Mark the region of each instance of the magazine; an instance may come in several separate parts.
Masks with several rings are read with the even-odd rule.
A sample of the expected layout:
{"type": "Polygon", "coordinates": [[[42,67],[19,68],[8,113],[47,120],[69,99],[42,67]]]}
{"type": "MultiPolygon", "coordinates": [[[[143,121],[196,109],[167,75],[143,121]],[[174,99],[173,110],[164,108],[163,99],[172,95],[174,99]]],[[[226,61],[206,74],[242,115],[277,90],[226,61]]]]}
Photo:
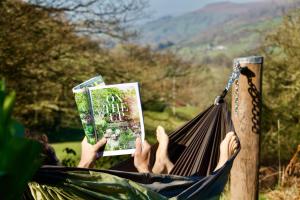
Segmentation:
{"type": "Polygon", "coordinates": [[[134,153],[135,149],[135,141],[137,137],[140,137],[143,142],[145,136],[143,118],[138,83],[125,83],[123,84],[101,86],[97,86],[88,88],[91,104],[92,114],[94,119],[95,137],[97,139],[104,137],[108,140],[103,153],[103,156],[115,155],[130,154],[134,153]]]}
{"type": "Polygon", "coordinates": [[[90,87],[100,85],[105,85],[105,84],[102,77],[101,76],[97,76],[82,83],[73,88],[73,92],[75,97],[75,100],[79,114],[80,119],[86,136],[89,143],[94,145],[97,141],[94,136],[94,125],[90,103],[88,92],[87,88],[90,87]]]}
{"type": "Polygon", "coordinates": [[[73,88],[76,103],[85,134],[89,143],[94,144],[102,138],[105,137],[107,141],[104,151],[100,153],[104,156],[131,154],[135,152],[135,141],[137,137],[140,137],[143,142],[145,135],[143,118],[138,83],[128,83],[112,85],[105,85],[102,78],[103,77],[96,79],[91,79],[73,88]]]}

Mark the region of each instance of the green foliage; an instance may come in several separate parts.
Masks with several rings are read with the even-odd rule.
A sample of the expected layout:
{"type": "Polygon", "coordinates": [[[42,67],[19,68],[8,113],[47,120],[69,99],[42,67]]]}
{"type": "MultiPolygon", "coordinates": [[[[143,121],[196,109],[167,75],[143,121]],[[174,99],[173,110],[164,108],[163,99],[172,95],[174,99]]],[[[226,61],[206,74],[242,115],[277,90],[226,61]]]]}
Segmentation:
{"type": "Polygon", "coordinates": [[[300,54],[300,13],[298,9],[289,13],[284,17],[281,25],[271,33],[267,35],[263,48],[265,59],[264,79],[263,88],[264,95],[263,100],[264,100],[263,125],[263,130],[264,128],[262,155],[266,162],[269,160],[274,159],[279,148],[281,149],[282,158],[284,161],[288,161],[295,150],[296,146],[300,141],[299,129],[300,127],[300,110],[298,109],[300,105],[300,72],[299,74],[300,64],[299,60],[300,54]],[[278,144],[278,136],[281,144],[280,148],[278,144]],[[279,121],[280,126],[277,125],[279,121]]]}
{"type": "Polygon", "coordinates": [[[95,138],[93,137],[94,135],[94,127],[91,115],[91,113],[88,95],[85,93],[88,93],[84,90],[74,92],[75,100],[80,118],[81,122],[84,132],[87,137],[88,142],[91,144],[95,144],[96,142],[95,138]]]}
{"type": "Polygon", "coordinates": [[[127,131],[121,133],[119,140],[119,147],[117,148],[122,149],[124,149],[135,148],[135,144],[134,142],[136,137],[134,135],[132,131],[133,130],[128,129],[127,131]],[[130,142],[132,143],[133,141],[133,145],[131,144],[130,146],[130,142]]]}
{"type": "Polygon", "coordinates": [[[162,112],[167,106],[166,102],[158,100],[153,100],[149,101],[143,105],[143,109],[148,110],[160,112],[162,112]]]}
{"type": "MultiPolygon", "coordinates": [[[[102,110],[103,108],[103,102],[107,102],[107,98],[114,96],[116,103],[120,103],[120,100],[117,98],[115,98],[116,95],[123,99],[124,95],[124,92],[121,90],[117,88],[104,88],[106,89],[98,90],[92,90],[91,93],[93,103],[92,103],[94,107],[94,110],[102,110]]],[[[109,109],[109,113],[112,113],[112,110],[110,106],[109,109]]]]}
{"type": "Polygon", "coordinates": [[[189,107],[177,107],[176,110],[176,117],[177,117],[182,120],[186,120],[187,121],[193,118],[201,112],[202,111],[195,107],[187,106],[189,107]]]}
{"type": "Polygon", "coordinates": [[[7,92],[5,89],[4,81],[0,81],[0,159],[0,193],[2,198],[7,199],[20,199],[23,192],[28,182],[37,170],[41,163],[40,154],[41,150],[41,146],[39,143],[29,140],[23,138],[24,129],[20,124],[11,118],[11,114],[13,109],[14,104],[16,95],[15,92],[7,92]]]}
{"type": "Polygon", "coordinates": [[[61,160],[61,164],[65,166],[71,167],[75,167],[77,166],[79,161],[77,159],[79,158],[75,156],[77,155],[77,154],[75,150],[71,148],[67,147],[63,149],[63,153],[64,151],[67,155],[61,160]]]}
{"type": "MultiPolygon", "coordinates": [[[[187,89],[198,85],[203,78],[199,73],[201,67],[182,60],[171,53],[158,53],[153,51],[148,47],[140,47],[135,45],[123,44],[111,49],[105,48],[101,41],[76,34],[75,29],[65,17],[63,13],[51,13],[56,11],[34,6],[23,1],[11,0],[1,1],[0,12],[1,17],[0,22],[1,26],[0,33],[0,75],[6,77],[8,87],[16,89],[17,95],[14,116],[28,128],[42,132],[58,132],[63,128],[69,127],[80,128],[81,125],[71,89],[76,85],[100,73],[104,77],[107,84],[127,82],[139,82],[141,87],[141,94],[143,103],[158,100],[168,105],[178,101],[170,91],[176,90],[176,96],[183,96],[180,101],[193,104],[197,102],[198,96],[192,97],[185,94],[192,92],[187,89]],[[175,76],[176,81],[172,81],[175,76]],[[189,78],[185,77],[190,74],[189,78]]],[[[75,101],[81,102],[83,97],[78,96],[75,101]]],[[[81,105],[79,110],[85,110],[85,106],[81,105]]]]}
{"type": "MultiPolygon", "coordinates": [[[[192,119],[195,116],[191,113],[188,117],[186,114],[185,119],[184,119],[178,116],[177,113],[174,116],[172,111],[167,109],[162,112],[146,111],[144,111],[144,118],[146,134],[145,136],[147,141],[153,144],[156,142],[156,129],[158,125],[159,125],[163,126],[168,134],[175,130],[185,123],[188,120],[192,119]]],[[[186,108],[187,107],[180,107],[176,109],[178,109],[179,113],[184,113],[186,108]]]]}
{"type": "Polygon", "coordinates": [[[80,160],[81,152],[81,142],[77,141],[75,142],[68,142],[54,143],[50,145],[55,149],[55,152],[62,165],[72,167],[76,167],[78,164],[80,160]],[[68,153],[68,151],[66,151],[66,148],[71,149],[76,152],[75,156],[73,153],[68,153]]]}
{"type": "Polygon", "coordinates": [[[74,94],[75,98],[75,103],[76,101],[78,111],[81,113],[85,113],[89,111],[88,97],[85,92],[79,92],[74,94]]]}
{"type": "Polygon", "coordinates": [[[1,26],[0,35],[0,58],[3,62],[0,63],[0,75],[6,78],[8,87],[15,89],[18,94],[16,99],[17,103],[15,109],[16,117],[28,127],[37,129],[52,128],[53,131],[59,126],[63,119],[73,119],[70,121],[75,121],[76,111],[68,108],[74,105],[73,95],[70,90],[76,81],[79,82],[84,73],[96,73],[90,68],[86,69],[81,72],[80,76],[75,77],[74,73],[79,74],[78,66],[83,66],[90,65],[88,57],[80,53],[85,39],[79,39],[73,33],[73,28],[63,21],[50,17],[50,13],[34,7],[21,1],[6,1],[1,1],[0,11],[1,17],[0,22],[1,26]]]}

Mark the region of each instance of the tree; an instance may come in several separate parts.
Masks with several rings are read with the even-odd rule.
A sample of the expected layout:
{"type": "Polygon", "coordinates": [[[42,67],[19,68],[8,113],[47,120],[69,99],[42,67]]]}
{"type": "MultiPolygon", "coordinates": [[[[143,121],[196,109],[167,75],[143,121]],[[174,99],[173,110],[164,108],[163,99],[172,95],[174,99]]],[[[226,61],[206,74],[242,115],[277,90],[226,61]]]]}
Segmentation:
{"type": "Polygon", "coordinates": [[[299,9],[284,15],[282,23],[275,31],[268,34],[263,47],[263,52],[265,57],[264,82],[264,106],[263,129],[267,132],[264,136],[263,145],[269,148],[262,148],[269,150],[262,152],[266,159],[271,155],[275,155],[278,147],[276,146],[277,142],[274,136],[278,131],[277,128],[277,121],[280,121],[282,132],[281,140],[284,141],[282,150],[284,155],[283,159],[287,160],[293,152],[295,147],[300,140],[299,132],[300,124],[300,110],[298,109],[300,105],[300,64],[299,60],[300,54],[300,15],[299,9]]]}
{"type": "Polygon", "coordinates": [[[129,28],[134,20],[136,21],[144,17],[144,8],[147,7],[147,0],[117,0],[119,1],[106,0],[34,0],[27,1],[33,6],[49,13],[53,16],[60,18],[63,16],[68,19],[69,24],[73,26],[78,33],[91,35],[92,34],[97,36],[102,35],[108,36],[113,38],[126,39],[136,35],[135,30],[129,28]]]}
{"type": "MultiPolygon", "coordinates": [[[[60,127],[62,123],[66,126],[71,126],[78,123],[73,96],[70,89],[76,84],[100,72],[104,75],[111,76],[107,63],[111,61],[108,51],[100,47],[101,44],[99,40],[91,40],[88,36],[80,35],[77,33],[78,27],[71,23],[72,19],[68,20],[68,16],[64,13],[67,8],[65,3],[71,3],[66,1],[61,2],[64,7],[50,7],[50,5],[54,6],[59,1],[46,1],[49,5],[36,5],[30,4],[16,0],[11,1],[6,0],[1,1],[0,12],[1,16],[0,23],[1,28],[0,33],[0,75],[5,77],[10,88],[16,89],[17,95],[16,117],[28,127],[43,130],[47,129],[54,130],[60,127]]],[[[69,5],[70,8],[68,12],[80,10],[83,14],[83,7],[69,5]]],[[[133,1],[127,8],[131,11],[135,5],[133,1]]],[[[124,33],[125,29],[120,29],[120,38],[124,33]]],[[[101,31],[113,36],[115,34],[105,31],[101,31]]],[[[102,20],[108,25],[112,22],[110,21],[102,20]]],[[[117,27],[116,21],[111,26],[117,27]]],[[[121,10],[115,10],[121,15],[121,10]]],[[[125,8],[124,13],[125,16],[127,11],[125,8]]],[[[123,21],[118,24],[122,26],[123,21]]],[[[110,7],[107,2],[106,6],[110,7]]],[[[112,30],[117,31],[114,27],[112,30]]]]}
{"type": "MultiPolygon", "coordinates": [[[[172,77],[176,76],[178,80],[176,86],[180,94],[187,92],[189,88],[182,89],[186,86],[188,71],[200,68],[177,58],[174,54],[153,52],[150,48],[133,45],[126,43],[112,49],[104,48],[100,40],[93,37],[89,37],[78,33],[78,28],[63,12],[67,7],[57,9],[44,5],[35,5],[15,0],[11,1],[3,0],[0,6],[0,52],[0,75],[6,78],[9,87],[15,89],[17,93],[17,102],[14,114],[26,127],[37,130],[49,132],[56,131],[63,127],[79,127],[80,123],[71,89],[77,84],[98,74],[102,75],[107,83],[115,83],[139,81],[142,87],[142,99],[144,103],[154,100],[168,102],[171,97],[169,92],[172,87],[172,77]]],[[[189,97],[185,96],[182,102],[189,101],[189,97]]],[[[194,83],[188,83],[191,88],[194,83]]],[[[58,1],[45,1],[49,3],[58,1]]],[[[69,1],[61,1],[65,3],[69,1]]]]}

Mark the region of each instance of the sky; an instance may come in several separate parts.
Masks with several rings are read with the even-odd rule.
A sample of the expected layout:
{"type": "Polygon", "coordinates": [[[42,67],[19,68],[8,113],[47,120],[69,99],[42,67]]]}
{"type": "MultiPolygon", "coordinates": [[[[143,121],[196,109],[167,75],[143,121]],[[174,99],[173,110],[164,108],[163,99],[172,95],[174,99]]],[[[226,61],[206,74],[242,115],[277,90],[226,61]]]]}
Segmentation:
{"type": "MultiPolygon", "coordinates": [[[[210,3],[221,2],[226,1],[224,0],[148,0],[149,2],[149,10],[151,13],[151,18],[153,19],[164,16],[169,15],[176,15],[196,10],[210,3]]],[[[229,0],[232,2],[236,2],[240,3],[247,2],[256,1],[254,0],[229,0]]]]}

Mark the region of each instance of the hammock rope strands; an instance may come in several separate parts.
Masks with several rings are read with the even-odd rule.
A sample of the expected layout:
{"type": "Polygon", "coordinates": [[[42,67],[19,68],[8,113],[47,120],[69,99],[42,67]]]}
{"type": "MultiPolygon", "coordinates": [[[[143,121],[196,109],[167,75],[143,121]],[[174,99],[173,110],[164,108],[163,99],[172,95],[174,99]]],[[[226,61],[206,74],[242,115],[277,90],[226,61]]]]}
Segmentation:
{"type": "Polygon", "coordinates": [[[220,105],[212,106],[204,112],[196,117],[194,121],[186,126],[170,135],[170,141],[171,141],[169,150],[171,159],[175,157],[175,156],[178,151],[175,153],[171,152],[177,150],[173,147],[178,144],[186,146],[182,152],[179,152],[180,157],[176,161],[174,164],[174,168],[172,169],[171,174],[183,176],[193,176],[191,175],[205,176],[211,174],[215,168],[219,159],[219,147],[221,142],[225,136],[227,132],[233,131],[233,127],[227,111],[227,105],[225,104],[220,105]]]}
{"type": "MultiPolygon", "coordinates": [[[[156,174],[148,173],[146,174],[134,172],[135,170],[132,159],[123,162],[111,170],[99,170],[58,167],[51,167],[41,168],[37,173],[33,180],[33,184],[29,185],[32,194],[41,193],[45,195],[57,195],[62,193],[66,198],[72,194],[80,194],[83,199],[98,199],[113,192],[114,194],[111,198],[107,196],[107,199],[125,199],[128,190],[134,192],[127,195],[136,195],[135,199],[163,199],[167,198],[182,199],[208,199],[219,196],[223,190],[228,178],[233,161],[240,149],[225,163],[223,167],[213,172],[219,158],[219,146],[226,133],[234,130],[228,109],[227,104],[224,102],[216,105],[213,105],[177,130],[170,134],[169,147],[169,156],[174,165],[170,175],[156,174]],[[104,190],[98,189],[102,186],[108,189],[104,190]],[[114,180],[114,176],[118,176],[114,180]]],[[[156,149],[158,145],[154,145],[152,150],[156,149]]]]}

